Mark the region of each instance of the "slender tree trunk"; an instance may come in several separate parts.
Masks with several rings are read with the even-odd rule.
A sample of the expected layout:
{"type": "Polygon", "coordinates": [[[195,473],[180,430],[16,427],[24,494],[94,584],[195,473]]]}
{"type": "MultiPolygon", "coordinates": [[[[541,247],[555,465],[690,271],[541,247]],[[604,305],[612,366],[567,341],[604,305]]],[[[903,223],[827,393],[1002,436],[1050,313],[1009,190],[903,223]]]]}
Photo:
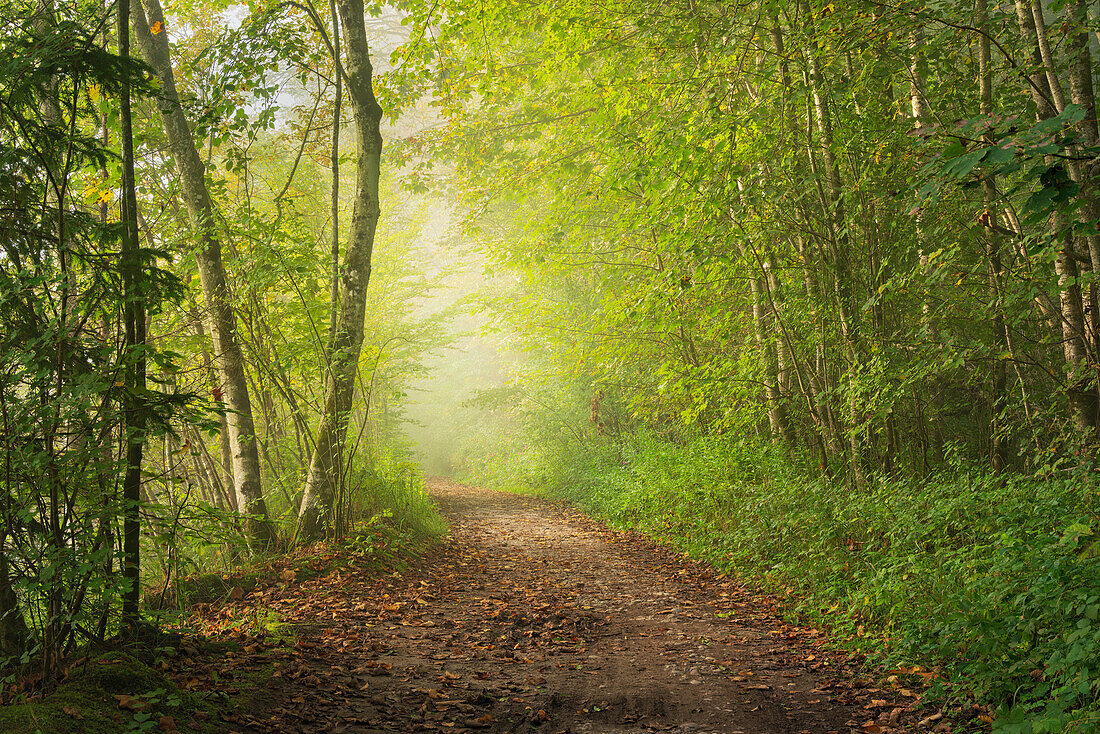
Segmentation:
{"type": "Polygon", "coordinates": [[[339,143],[341,124],[343,80],[343,71],[340,54],[340,25],[335,0],[330,0],[330,10],[332,17],[335,86],[330,168],[331,173],[330,212],[331,221],[330,312],[327,346],[330,356],[336,333],[339,302],[340,232],[339,217],[340,210],[339,191],[340,164],[339,159],[339,143]]]}
{"type": "MultiPolygon", "coordinates": [[[[1095,372],[1096,364],[1090,363],[1085,316],[1076,257],[1077,248],[1063,216],[1057,214],[1052,217],[1052,231],[1063,241],[1055,262],[1055,271],[1058,278],[1063,352],[1068,369],[1067,395],[1073,420],[1080,432],[1088,431],[1096,424],[1098,399],[1095,372]]],[[[1041,122],[1058,114],[1051,83],[1041,49],[1035,14],[1031,8],[1031,0],[1015,0],[1019,28],[1026,47],[1030,50],[1034,70],[1027,78],[1027,87],[1036,106],[1036,116],[1041,122]]],[[[1085,245],[1092,259],[1100,266],[1100,241],[1088,237],[1085,245]]],[[[1071,61],[1071,66],[1087,59],[1088,43],[1084,44],[1084,55],[1071,41],[1070,48],[1076,48],[1076,55],[1071,61]]],[[[1091,95],[1091,75],[1087,88],[1080,78],[1077,91],[1084,98],[1091,95]]],[[[1069,169],[1074,178],[1079,178],[1078,167],[1070,164],[1069,169]]],[[[1089,201],[1086,195],[1084,211],[1087,216],[1090,212],[1089,201]]],[[[1053,77],[1054,87],[1060,87],[1057,78],[1053,77]]],[[[1087,137],[1090,131],[1086,129],[1082,132],[1087,137]]]]}
{"type": "Polygon", "coordinates": [[[24,651],[28,636],[28,631],[12,583],[4,545],[7,540],[6,532],[0,539],[0,657],[19,657],[24,651]]]}
{"type": "MultiPolygon", "coordinates": [[[[193,309],[191,313],[192,322],[196,335],[200,341],[200,352],[204,371],[208,378],[212,395],[217,401],[221,402],[221,397],[216,368],[207,348],[207,338],[202,318],[197,309],[193,309]]],[[[221,460],[219,478],[223,486],[233,487],[232,451],[229,438],[230,434],[227,411],[219,411],[219,428],[218,441],[221,460]]],[[[235,492],[229,492],[229,508],[236,513],[239,509],[235,492]]]]}
{"type": "MultiPolygon", "coordinates": [[[[1059,292],[1062,317],[1062,333],[1064,358],[1068,366],[1068,380],[1067,393],[1073,419],[1078,429],[1083,432],[1090,430],[1095,423],[1096,403],[1094,381],[1088,366],[1089,361],[1085,335],[1085,322],[1079,281],[1079,273],[1072,236],[1064,235],[1063,245],[1056,257],[1055,266],[1060,288],[1059,292]]],[[[1060,217],[1055,217],[1055,230],[1063,231],[1068,225],[1060,217]]]]}
{"type": "MultiPolygon", "coordinates": [[[[1028,0],[1031,4],[1031,9],[1039,55],[1042,60],[1053,107],[1057,113],[1061,113],[1065,107],[1065,100],[1061,85],[1058,80],[1054,59],[1050,48],[1045,20],[1041,0],[1028,0]]],[[[981,36],[987,45],[989,41],[988,36],[981,36]]],[[[978,28],[985,28],[984,23],[978,28]]]]}
{"type": "Polygon", "coordinates": [[[162,119],[181,180],[181,193],[192,225],[201,242],[196,254],[200,278],[209,313],[216,350],[215,359],[223,384],[224,397],[229,410],[227,418],[232,459],[234,486],[240,511],[249,514],[248,535],[254,550],[268,547],[275,541],[275,528],[269,520],[262,491],[261,472],[252,413],[245,375],[245,364],[236,333],[236,317],[232,308],[222,256],[221,242],[214,229],[215,212],[206,182],[204,166],[197,152],[189,125],[178,98],[170,56],[167,26],[159,0],[143,0],[148,16],[140,3],[134,6],[134,29],[143,57],[161,81],[159,106],[162,119]],[[159,30],[154,35],[150,24],[159,30]]]}
{"type": "Polygon", "coordinates": [[[812,49],[807,51],[808,72],[824,167],[826,216],[829,228],[828,240],[834,280],[834,287],[842,335],[848,356],[849,401],[849,444],[851,467],[859,484],[865,482],[865,438],[858,426],[860,422],[854,379],[861,363],[862,339],[859,314],[853,294],[849,259],[851,251],[840,170],[833,148],[833,130],[822,76],[812,49]]]}
{"type": "MultiPolygon", "coordinates": [[[[926,81],[921,70],[919,58],[924,38],[923,33],[919,30],[912,35],[912,52],[910,70],[910,106],[914,121],[914,129],[919,133],[928,124],[929,112],[926,93],[926,81]]],[[[927,444],[932,456],[931,463],[943,463],[943,439],[940,417],[943,411],[942,376],[936,375],[930,381],[926,410],[921,411],[921,416],[926,424],[927,444]]],[[[924,286],[921,303],[921,322],[923,333],[931,344],[939,345],[939,336],[931,300],[931,290],[924,286]]],[[[920,271],[927,282],[931,275],[925,229],[923,211],[917,210],[914,221],[920,271]]]]}
{"type": "MultiPolygon", "coordinates": [[[[121,218],[123,225],[120,269],[123,281],[126,358],[125,379],[127,396],[124,403],[126,454],[126,469],[123,485],[123,575],[128,583],[123,594],[122,605],[123,626],[131,634],[136,633],[139,621],[140,589],[140,513],[142,480],[141,473],[145,438],[146,418],[141,396],[146,387],[146,361],[144,356],[146,319],[142,283],[143,264],[139,249],[130,94],[129,85],[124,83],[121,90],[120,139],[122,150],[122,205],[121,218]]],[[[130,54],[129,22],[130,18],[130,0],[119,0],[117,8],[117,40],[119,57],[128,58],[130,54]]]]}
{"type": "MultiPolygon", "coordinates": [[[[992,379],[990,408],[991,420],[990,425],[991,459],[994,470],[999,473],[1005,470],[1009,461],[1009,443],[1005,434],[1005,411],[1007,404],[1006,357],[1007,337],[1003,315],[1001,237],[994,225],[997,215],[997,196],[995,180],[992,174],[982,176],[986,246],[989,270],[989,290],[993,312],[992,333],[992,379]]],[[[983,34],[978,36],[979,48],[979,85],[980,113],[988,119],[993,115],[992,60],[989,36],[983,34]]],[[[984,28],[988,25],[987,0],[976,0],[977,27],[984,28]]],[[[983,136],[983,144],[994,145],[992,131],[987,131],[983,136]]]]}
{"type": "Polygon", "coordinates": [[[757,346],[760,350],[764,366],[764,378],[768,415],[772,440],[776,444],[786,442],[788,446],[793,446],[793,435],[778,384],[778,358],[775,341],[771,333],[772,316],[767,300],[767,287],[764,275],[753,274],[750,279],[753,307],[753,316],[757,346]]]}
{"type": "Polygon", "coordinates": [[[778,399],[782,417],[781,426],[783,436],[789,446],[794,447],[797,437],[788,412],[788,396],[791,392],[794,355],[783,333],[783,327],[780,321],[780,309],[784,299],[780,279],[777,259],[773,252],[768,252],[763,263],[766,278],[763,283],[766,287],[769,311],[771,315],[772,328],[776,354],[776,382],[778,390],[778,399]]]}
{"type": "Polygon", "coordinates": [[[1034,14],[1031,9],[1030,0],[1015,0],[1018,25],[1026,47],[1030,52],[1032,72],[1026,77],[1028,90],[1036,105],[1039,120],[1047,119],[1057,114],[1039,45],[1034,14]]]}
{"type": "MultiPolygon", "coordinates": [[[[1068,75],[1072,102],[1082,107],[1086,113],[1076,127],[1083,147],[1093,149],[1100,143],[1093,80],[1093,64],[1088,33],[1088,18],[1086,4],[1081,0],[1075,0],[1066,7],[1070,26],[1066,44],[1069,61],[1068,75]]],[[[1087,339],[1091,360],[1092,384],[1086,389],[1093,394],[1088,399],[1095,402],[1099,398],[1100,378],[1100,293],[1095,279],[1100,273],[1100,236],[1093,234],[1083,238],[1087,244],[1093,279],[1089,284],[1087,295],[1088,329],[1087,339]]],[[[1097,175],[1100,164],[1095,159],[1076,162],[1071,169],[1080,188],[1083,205],[1079,220],[1088,229],[1093,229],[1100,220],[1100,193],[1097,186],[1097,175]]],[[[1100,415],[1093,415],[1093,426],[1100,420],[1100,415]]]]}
{"type": "Polygon", "coordinates": [[[374,95],[371,64],[364,22],[363,0],[338,0],[346,57],[347,89],[354,113],[358,155],[356,174],[356,192],[341,281],[340,308],[332,352],[332,366],[327,380],[324,413],[305,486],[299,517],[298,534],[300,540],[307,542],[323,537],[334,507],[339,477],[342,468],[349,413],[351,409],[360,352],[364,336],[364,320],[374,238],[380,213],[379,182],[382,141],[380,126],[382,111],[374,95]]]}

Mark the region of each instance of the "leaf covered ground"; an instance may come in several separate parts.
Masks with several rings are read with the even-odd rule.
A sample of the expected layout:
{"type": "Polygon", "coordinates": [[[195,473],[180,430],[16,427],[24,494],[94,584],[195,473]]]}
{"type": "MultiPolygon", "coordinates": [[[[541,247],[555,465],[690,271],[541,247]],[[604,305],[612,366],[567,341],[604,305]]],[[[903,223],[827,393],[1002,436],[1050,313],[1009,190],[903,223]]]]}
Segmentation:
{"type": "MultiPolygon", "coordinates": [[[[894,675],[878,687],[864,676],[858,660],[831,650],[825,633],[783,623],[770,602],[700,564],[691,563],[636,534],[612,532],[568,508],[536,499],[436,481],[431,492],[451,524],[451,535],[407,568],[382,575],[351,565],[301,583],[288,578],[206,611],[214,617],[239,618],[267,609],[295,631],[291,640],[257,640],[236,659],[221,660],[222,677],[240,668],[266,669],[272,677],[223,716],[228,727],[238,732],[630,732],[817,733],[943,731],[946,727],[934,710],[920,707],[918,675],[894,675]]],[[[217,670],[188,687],[213,685],[217,670]]]]}
{"type": "Polygon", "coordinates": [[[930,674],[917,670],[867,672],[858,658],[834,650],[826,633],[784,623],[773,602],[704,564],[692,562],[638,534],[611,531],[565,505],[436,480],[431,493],[451,527],[450,535],[427,550],[401,546],[401,536],[375,526],[341,549],[297,555],[222,581],[222,596],[193,603],[189,634],[165,634],[154,649],[85,655],[71,663],[67,681],[52,694],[19,698],[17,690],[3,693],[16,704],[0,707],[0,729],[22,732],[235,732],[239,734],[420,732],[467,733],[679,732],[684,734],[855,733],[874,734],[950,730],[936,709],[921,705],[921,686],[930,674]]]}

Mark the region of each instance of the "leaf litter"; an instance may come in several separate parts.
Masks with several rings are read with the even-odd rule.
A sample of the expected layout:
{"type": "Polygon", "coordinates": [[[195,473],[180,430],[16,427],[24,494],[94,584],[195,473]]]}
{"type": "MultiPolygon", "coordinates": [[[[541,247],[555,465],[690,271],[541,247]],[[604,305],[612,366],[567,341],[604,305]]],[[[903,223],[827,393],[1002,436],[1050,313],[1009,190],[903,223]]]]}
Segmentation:
{"type": "Polygon", "coordinates": [[[894,734],[951,729],[896,677],[878,689],[857,657],[831,649],[825,633],[784,623],[773,602],[706,565],[690,561],[636,533],[612,531],[565,505],[434,479],[431,493],[451,525],[451,535],[405,568],[380,574],[376,564],[354,563],[323,576],[298,580],[292,570],[273,574],[273,582],[199,610],[209,629],[238,636],[240,651],[214,661],[183,655],[165,668],[185,688],[238,694],[237,677],[270,665],[272,675],[261,690],[223,717],[231,731],[263,733],[494,732],[663,732],[743,734],[894,734]],[[251,633],[237,621],[259,610],[274,614],[297,633],[292,644],[251,633]]]}

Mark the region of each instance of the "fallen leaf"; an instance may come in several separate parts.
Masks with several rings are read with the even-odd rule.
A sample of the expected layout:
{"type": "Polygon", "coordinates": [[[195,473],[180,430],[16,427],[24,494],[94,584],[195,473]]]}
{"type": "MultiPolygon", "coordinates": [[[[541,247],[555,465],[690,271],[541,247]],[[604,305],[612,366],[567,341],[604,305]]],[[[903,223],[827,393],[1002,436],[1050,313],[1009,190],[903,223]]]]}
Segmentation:
{"type": "Polygon", "coordinates": [[[150,703],[137,696],[125,694],[115,694],[114,696],[118,701],[119,708],[128,710],[141,712],[146,710],[150,707],[150,703]]]}

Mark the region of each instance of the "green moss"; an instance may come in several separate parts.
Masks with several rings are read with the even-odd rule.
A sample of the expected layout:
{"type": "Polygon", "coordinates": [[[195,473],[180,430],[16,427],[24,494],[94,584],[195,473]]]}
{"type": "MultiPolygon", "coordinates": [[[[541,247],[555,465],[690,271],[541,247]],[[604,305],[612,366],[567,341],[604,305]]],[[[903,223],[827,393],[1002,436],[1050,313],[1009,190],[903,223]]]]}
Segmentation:
{"type": "Polygon", "coordinates": [[[192,694],[181,691],[167,678],[133,657],[115,652],[91,659],[84,665],[70,670],[70,678],[55,690],[40,699],[0,707],[0,730],[6,734],[110,734],[156,730],[156,721],[163,716],[173,716],[180,732],[211,732],[217,730],[190,717],[195,711],[206,710],[214,721],[212,706],[192,694]],[[118,696],[135,697],[150,704],[143,717],[131,709],[121,708],[118,696]],[[144,718],[150,719],[145,728],[140,725],[144,718]]]}

